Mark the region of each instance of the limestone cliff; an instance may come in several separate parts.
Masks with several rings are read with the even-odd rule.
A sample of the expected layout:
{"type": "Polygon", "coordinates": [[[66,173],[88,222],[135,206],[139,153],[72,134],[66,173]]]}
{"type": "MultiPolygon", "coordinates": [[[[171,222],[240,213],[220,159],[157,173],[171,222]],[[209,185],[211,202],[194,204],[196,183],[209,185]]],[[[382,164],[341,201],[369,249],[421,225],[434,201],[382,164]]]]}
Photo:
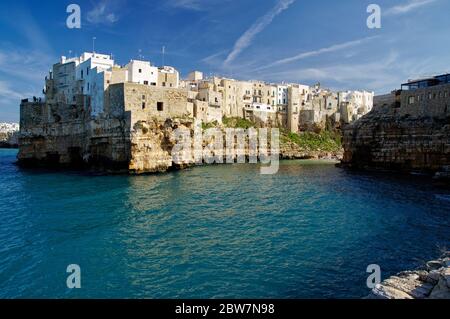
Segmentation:
{"type": "Polygon", "coordinates": [[[413,171],[432,172],[445,171],[450,164],[450,109],[444,104],[439,106],[397,107],[390,105],[376,108],[364,117],[343,129],[343,137],[344,157],[342,163],[345,167],[379,169],[402,171],[413,171]]]}

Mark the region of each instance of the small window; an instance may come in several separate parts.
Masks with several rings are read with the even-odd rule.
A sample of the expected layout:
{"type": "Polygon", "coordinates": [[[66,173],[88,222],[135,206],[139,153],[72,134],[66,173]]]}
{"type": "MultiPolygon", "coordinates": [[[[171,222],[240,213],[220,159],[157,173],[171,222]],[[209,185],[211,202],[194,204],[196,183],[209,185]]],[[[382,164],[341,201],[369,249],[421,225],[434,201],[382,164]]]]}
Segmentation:
{"type": "Polygon", "coordinates": [[[142,102],[142,109],[144,110],[146,106],[146,103],[144,102],[142,102]]]}
{"type": "Polygon", "coordinates": [[[414,104],[415,97],[414,96],[410,96],[408,102],[410,104],[414,104]]]}
{"type": "Polygon", "coordinates": [[[83,79],[84,75],[83,70],[81,70],[81,79],[83,79]]]}
{"type": "Polygon", "coordinates": [[[165,81],[164,83],[163,81],[162,86],[165,87],[166,85],[165,81]]]}
{"type": "Polygon", "coordinates": [[[141,73],[142,73],[142,69],[139,69],[138,72],[141,73]]]}
{"type": "Polygon", "coordinates": [[[88,69],[87,67],[86,72],[87,70],[86,75],[89,76],[89,68],[88,69]]]}
{"type": "Polygon", "coordinates": [[[162,102],[157,102],[157,111],[161,111],[159,112],[163,111],[164,107],[164,103],[162,102]]]}
{"type": "Polygon", "coordinates": [[[144,85],[148,85],[150,83],[148,81],[144,81],[144,85]]]}
{"type": "Polygon", "coordinates": [[[146,98],[146,96],[144,95],[142,95],[142,99],[145,100],[146,98]]]}

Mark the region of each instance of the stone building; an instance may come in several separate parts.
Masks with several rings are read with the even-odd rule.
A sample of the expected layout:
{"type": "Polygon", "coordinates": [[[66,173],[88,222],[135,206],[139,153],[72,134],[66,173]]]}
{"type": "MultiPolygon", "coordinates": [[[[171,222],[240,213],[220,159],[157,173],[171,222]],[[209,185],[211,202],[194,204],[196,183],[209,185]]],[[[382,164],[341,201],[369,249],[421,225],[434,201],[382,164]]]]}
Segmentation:
{"type": "Polygon", "coordinates": [[[402,109],[413,114],[433,116],[435,114],[441,114],[450,107],[450,74],[445,74],[428,78],[410,81],[402,85],[402,88],[400,92],[400,105],[402,109]]]}
{"type": "Polygon", "coordinates": [[[180,82],[179,72],[174,68],[169,66],[165,66],[158,69],[158,82],[159,86],[164,87],[175,88],[179,88],[180,82]]]}

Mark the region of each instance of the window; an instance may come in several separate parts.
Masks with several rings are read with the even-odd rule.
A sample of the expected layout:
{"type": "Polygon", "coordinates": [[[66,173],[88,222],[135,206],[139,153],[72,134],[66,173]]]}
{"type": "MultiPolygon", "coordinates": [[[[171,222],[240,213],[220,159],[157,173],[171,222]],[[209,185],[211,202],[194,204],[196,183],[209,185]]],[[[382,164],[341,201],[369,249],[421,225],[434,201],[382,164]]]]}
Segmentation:
{"type": "Polygon", "coordinates": [[[142,73],[142,69],[139,69],[138,72],[141,73],[142,73]]]}
{"type": "Polygon", "coordinates": [[[88,93],[90,90],[90,83],[88,83],[87,88],[88,93]]]}
{"type": "Polygon", "coordinates": [[[144,110],[146,106],[146,103],[144,102],[142,102],[142,110],[144,110]]]}
{"type": "Polygon", "coordinates": [[[83,75],[83,70],[81,70],[81,79],[83,79],[84,73],[83,75]]]}
{"type": "Polygon", "coordinates": [[[164,83],[163,81],[162,86],[165,87],[166,85],[165,81],[164,83]]]}
{"type": "Polygon", "coordinates": [[[142,95],[142,99],[145,100],[146,98],[146,96],[144,95],[142,95]]]}
{"type": "Polygon", "coordinates": [[[144,81],[144,85],[148,85],[150,83],[148,81],[144,81]]]}
{"type": "Polygon", "coordinates": [[[152,87],[153,86],[156,86],[156,83],[155,82],[151,82],[152,87]]]}
{"type": "Polygon", "coordinates": [[[86,75],[89,76],[89,68],[87,68],[86,71],[86,75]]]}
{"type": "Polygon", "coordinates": [[[157,111],[161,111],[159,112],[163,111],[164,105],[164,103],[162,102],[157,102],[157,111]]]}
{"type": "Polygon", "coordinates": [[[414,96],[410,96],[408,100],[409,105],[410,104],[414,104],[415,97],[414,96]]]}

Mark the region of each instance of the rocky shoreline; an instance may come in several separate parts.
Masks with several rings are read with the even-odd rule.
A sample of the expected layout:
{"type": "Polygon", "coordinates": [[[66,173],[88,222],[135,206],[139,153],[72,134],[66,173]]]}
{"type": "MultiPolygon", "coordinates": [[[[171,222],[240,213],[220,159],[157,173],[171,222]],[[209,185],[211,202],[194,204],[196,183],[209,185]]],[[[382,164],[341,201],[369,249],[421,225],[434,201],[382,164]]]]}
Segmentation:
{"type": "Polygon", "coordinates": [[[450,299],[450,251],[446,251],[439,259],[427,262],[425,266],[415,271],[405,271],[391,277],[375,287],[366,299],[450,299]]]}

